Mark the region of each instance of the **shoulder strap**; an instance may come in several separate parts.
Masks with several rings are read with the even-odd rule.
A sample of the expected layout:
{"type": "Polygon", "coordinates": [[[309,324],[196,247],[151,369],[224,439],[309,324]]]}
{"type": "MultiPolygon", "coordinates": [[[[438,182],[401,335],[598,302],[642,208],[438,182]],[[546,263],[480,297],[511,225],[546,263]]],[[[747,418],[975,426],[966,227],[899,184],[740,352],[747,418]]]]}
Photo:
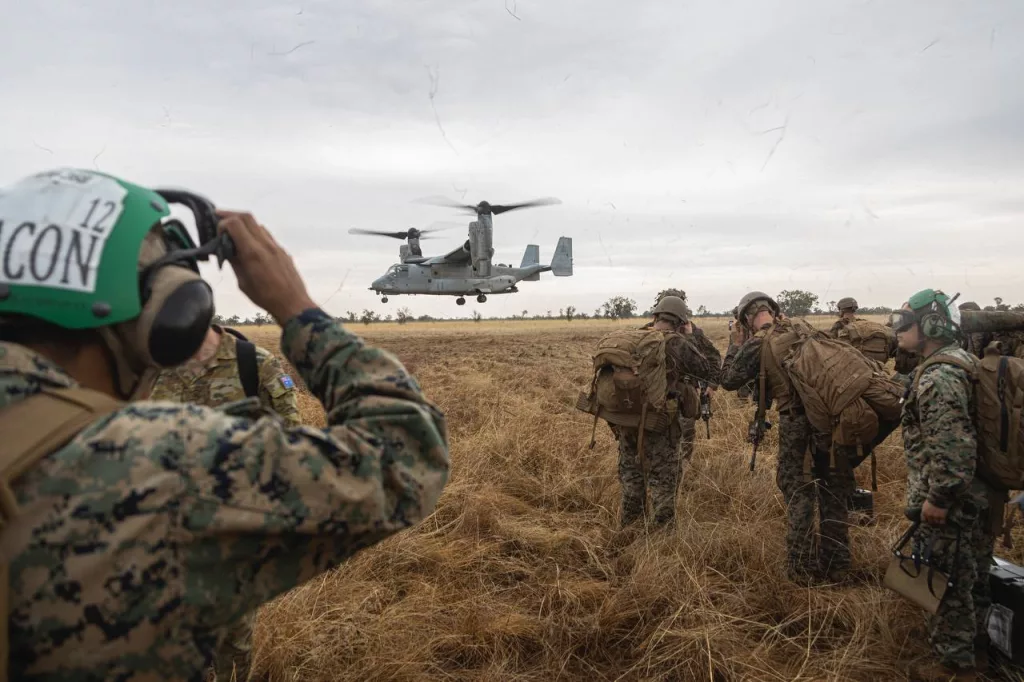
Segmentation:
{"type": "Polygon", "coordinates": [[[99,392],[83,388],[47,389],[0,410],[0,433],[5,434],[0,445],[0,514],[7,516],[8,511],[7,484],[20,476],[37,461],[70,441],[78,432],[100,417],[115,411],[125,404],[99,392]],[[24,428],[26,424],[45,425],[41,428],[24,428]]]}
{"type": "Polygon", "coordinates": [[[239,339],[236,344],[236,350],[237,362],[239,374],[243,388],[247,397],[254,397],[258,396],[259,383],[259,376],[255,345],[248,341],[239,339]]]}
{"type": "Polygon", "coordinates": [[[244,341],[248,341],[247,337],[240,332],[233,328],[227,327],[222,327],[223,331],[228,333],[240,340],[244,341]]]}
{"type": "MultiPolygon", "coordinates": [[[[63,446],[82,430],[97,419],[118,410],[124,403],[99,392],[83,388],[46,389],[0,410],[0,433],[4,434],[0,448],[0,531],[18,514],[18,506],[10,485],[40,460],[63,446]]],[[[6,615],[9,611],[9,565],[0,560],[0,662],[0,680],[6,681],[9,658],[8,623],[6,615]]]]}
{"type": "Polygon", "coordinates": [[[938,364],[951,364],[963,370],[967,373],[972,385],[977,379],[977,370],[974,364],[956,357],[944,354],[938,354],[930,357],[919,364],[914,374],[913,387],[916,390],[923,372],[927,367],[938,364]]]}

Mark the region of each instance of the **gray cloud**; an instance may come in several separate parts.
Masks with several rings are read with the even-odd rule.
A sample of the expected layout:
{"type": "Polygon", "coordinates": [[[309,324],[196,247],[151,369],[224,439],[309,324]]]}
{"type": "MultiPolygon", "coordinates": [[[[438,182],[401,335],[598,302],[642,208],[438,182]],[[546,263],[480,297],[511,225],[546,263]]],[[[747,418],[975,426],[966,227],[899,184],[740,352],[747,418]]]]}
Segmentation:
{"type": "MultiPolygon", "coordinates": [[[[924,285],[963,289],[967,298],[1024,300],[1024,276],[1009,254],[1021,253],[1024,204],[1017,189],[1024,178],[1024,91],[1019,88],[1024,7],[1008,1],[968,6],[949,1],[931,3],[732,1],[692,6],[503,0],[480,2],[249,2],[136,4],[60,0],[8,8],[0,57],[0,81],[7,106],[0,134],[0,180],[7,182],[44,167],[66,164],[100,168],[142,183],[188,186],[226,206],[250,208],[294,254],[313,291],[334,313],[376,305],[366,285],[396,259],[398,241],[348,235],[348,228],[398,229],[466,216],[411,202],[429,195],[502,202],[554,194],[564,204],[501,216],[496,222],[496,261],[517,263],[527,243],[538,243],[546,259],[561,234],[573,236],[577,276],[524,284],[516,296],[492,298],[488,310],[591,309],[610,295],[626,293],[645,305],[660,287],[680,286],[714,310],[728,309],[746,289],[807,288],[829,300],[851,293],[865,303],[897,303],[924,285]]],[[[212,272],[221,310],[252,313],[229,272],[212,272]]],[[[395,297],[418,313],[467,314],[449,299],[395,297]]],[[[456,229],[424,245],[443,253],[463,238],[456,229]]]]}

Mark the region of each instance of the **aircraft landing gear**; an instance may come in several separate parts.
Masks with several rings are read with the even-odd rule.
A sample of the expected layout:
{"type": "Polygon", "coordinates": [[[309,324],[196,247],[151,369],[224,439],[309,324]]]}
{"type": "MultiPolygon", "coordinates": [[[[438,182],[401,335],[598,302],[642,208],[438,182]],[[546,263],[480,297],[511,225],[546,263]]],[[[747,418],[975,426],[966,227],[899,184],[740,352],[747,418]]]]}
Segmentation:
{"type": "Polygon", "coordinates": [[[486,302],[487,298],[485,294],[480,294],[476,297],[477,302],[482,303],[486,302]]]}
{"type": "Polygon", "coordinates": [[[456,300],[457,305],[465,305],[465,298],[460,296],[456,300]]]}
{"type": "Polygon", "coordinates": [[[389,297],[386,296],[382,297],[381,302],[382,304],[386,304],[388,302],[388,298],[389,297]]]}

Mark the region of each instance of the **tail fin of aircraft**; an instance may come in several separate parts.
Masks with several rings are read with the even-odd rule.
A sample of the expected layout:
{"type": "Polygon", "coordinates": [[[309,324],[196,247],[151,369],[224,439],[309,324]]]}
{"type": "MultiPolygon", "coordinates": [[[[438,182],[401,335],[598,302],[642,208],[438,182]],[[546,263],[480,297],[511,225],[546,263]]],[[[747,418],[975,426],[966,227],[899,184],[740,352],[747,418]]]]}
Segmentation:
{"type": "Polygon", "coordinates": [[[572,246],[572,239],[567,237],[560,237],[557,244],[551,263],[551,271],[556,276],[573,276],[572,246]]]}
{"type": "MultiPolygon", "coordinates": [[[[527,246],[520,267],[525,268],[531,266],[540,264],[539,255],[539,246],[532,244],[527,246]]],[[[523,279],[523,281],[539,281],[540,277],[538,272],[523,279]]]]}

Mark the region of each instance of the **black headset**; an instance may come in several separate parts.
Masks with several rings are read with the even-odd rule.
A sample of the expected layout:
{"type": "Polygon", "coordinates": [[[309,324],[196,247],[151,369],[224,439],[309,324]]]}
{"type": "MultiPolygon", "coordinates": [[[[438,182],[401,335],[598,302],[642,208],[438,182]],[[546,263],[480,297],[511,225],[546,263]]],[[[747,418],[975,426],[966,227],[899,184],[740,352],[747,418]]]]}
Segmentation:
{"type": "MultiPolygon", "coordinates": [[[[150,315],[146,309],[150,303],[159,274],[166,267],[185,267],[199,275],[198,261],[207,261],[211,255],[216,256],[219,267],[235,254],[234,243],[226,233],[218,233],[217,226],[219,221],[214,204],[204,197],[182,190],[154,189],[167,203],[183,205],[191,211],[195,219],[200,245],[196,245],[183,224],[174,218],[161,225],[167,253],[143,269],[139,274],[139,290],[143,312],[139,317],[150,315]]],[[[144,330],[149,356],[161,367],[176,366],[193,356],[201,346],[214,316],[215,310],[212,289],[204,279],[193,279],[183,283],[158,303],[159,309],[153,314],[150,330],[144,330]]]]}

